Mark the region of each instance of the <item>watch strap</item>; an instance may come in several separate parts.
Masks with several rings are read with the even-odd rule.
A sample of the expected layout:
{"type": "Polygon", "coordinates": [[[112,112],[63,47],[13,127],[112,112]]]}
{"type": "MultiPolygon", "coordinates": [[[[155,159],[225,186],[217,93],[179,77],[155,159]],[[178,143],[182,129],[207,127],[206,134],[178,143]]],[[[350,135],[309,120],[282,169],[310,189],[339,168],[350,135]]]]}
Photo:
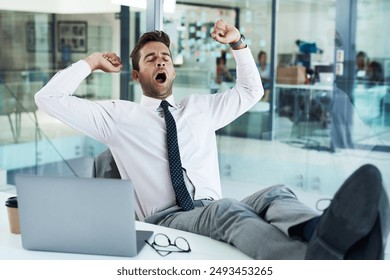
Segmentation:
{"type": "Polygon", "coordinates": [[[241,34],[239,41],[235,43],[231,43],[229,44],[231,48],[236,48],[240,46],[245,43],[244,39],[245,39],[244,35],[241,34]]]}

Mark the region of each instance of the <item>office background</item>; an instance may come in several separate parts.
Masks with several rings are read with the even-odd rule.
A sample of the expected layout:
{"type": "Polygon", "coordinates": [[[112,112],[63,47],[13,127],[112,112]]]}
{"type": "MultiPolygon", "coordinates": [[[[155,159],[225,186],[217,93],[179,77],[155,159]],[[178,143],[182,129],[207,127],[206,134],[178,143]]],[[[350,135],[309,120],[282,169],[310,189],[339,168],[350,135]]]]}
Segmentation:
{"type": "Polygon", "coordinates": [[[208,36],[215,20],[221,18],[237,26],[246,37],[255,58],[260,50],[267,52],[267,61],[271,69],[270,76],[264,78],[267,97],[233,123],[217,132],[218,138],[220,168],[225,196],[239,197],[256,189],[278,183],[288,184],[313,206],[319,197],[331,197],[345,179],[357,168],[367,162],[379,166],[389,191],[390,157],[390,44],[386,29],[390,8],[390,2],[385,0],[325,0],[263,0],[209,1],[199,0],[175,1],[174,10],[164,9],[158,1],[148,0],[146,9],[137,7],[114,4],[112,0],[76,1],[57,1],[0,0],[0,190],[14,191],[14,175],[18,173],[87,177],[91,176],[93,158],[107,147],[80,134],[37,110],[32,96],[59,70],[95,51],[112,51],[122,55],[125,65],[122,74],[94,73],[84,81],[77,92],[78,96],[94,100],[117,98],[139,101],[141,93],[140,87],[130,79],[128,54],[141,34],[151,27],[161,27],[171,36],[173,56],[177,73],[173,92],[179,100],[189,94],[213,94],[232,86],[232,80],[227,79],[217,82],[215,60],[223,55],[226,59],[226,67],[234,80],[234,63],[228,47],[213,42],[208,36]],[[361,50],[367,54],[366,67],[358,72],[355,55],[361,50]],[[373,75],[372,61],[380,64],[379,74],[373,75]],[[158,15],[151,19],[150,14],[158,15]]]}

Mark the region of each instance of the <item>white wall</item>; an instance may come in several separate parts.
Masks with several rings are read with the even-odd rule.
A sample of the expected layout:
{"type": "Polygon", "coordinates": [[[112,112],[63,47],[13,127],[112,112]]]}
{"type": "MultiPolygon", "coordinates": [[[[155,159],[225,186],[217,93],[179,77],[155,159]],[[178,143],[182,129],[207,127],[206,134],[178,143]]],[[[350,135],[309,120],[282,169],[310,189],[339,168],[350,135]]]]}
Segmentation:
{"type": "Polygon", "coordinates": [[[390,58],[390,40],[388,34],[388,30],[390,10],[390,1],[386,0],[373,0],[369,1],[358,1],[357,12],[356,41],[356,51],[364,50],[370,58],[390,58]]]}
{"type": "Polygon", "coordinates": [[[305,3],[294,3],[284,2],[280,6],[278,11],[277,36],[277,53],[294,53],[298,52],[298,48],[294,42],[298,39],[309,42],[315,42],[319,48],[323,49],[324,52],[320,59],[326,62],[332,62],[334,49],[332,35],[334,34],[335,26],[335,8],[333,3],[319,1],[313,4],[305,3]]]}

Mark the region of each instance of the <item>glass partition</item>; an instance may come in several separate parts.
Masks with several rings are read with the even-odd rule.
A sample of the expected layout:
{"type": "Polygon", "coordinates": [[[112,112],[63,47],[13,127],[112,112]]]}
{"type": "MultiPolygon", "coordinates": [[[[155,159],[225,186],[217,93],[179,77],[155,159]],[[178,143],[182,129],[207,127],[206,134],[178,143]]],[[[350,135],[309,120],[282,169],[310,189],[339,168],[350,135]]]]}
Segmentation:
{"type": "Polygon", "coordinates": [[[390,55],[389,51],[390,41],[388,36],[382,36],[386,33],[385,24],[388,20],[388,15],[385,11],[389,11],[390,5],[389,1],[367,1],[357,0],[356,47],[354,61],[355,69],[353,97],[353,102],[356,113],[354,127],[355,139],[356,145],[363,148],[376,149],[389,151],[390,137],[390,55]]]}
{"type": "MultiPolygon", "coordinates": [[[[13,11],[0,11],[0,40],[2,44],[0,55],[0,122],[1,126],[0,141],[0,190],[13,188],[15,173],[25,173],[88,177],[92,175],[92,162],[95,155],[104,150],[105,146],[79,133],[39,111],[34,101],[34,94],[47,83],[55,73],[93,52],[113,51],[119,53],[120,43],[119,21],[114,13],[86,14],[55,14],[13,11]]],[[[89,76],[81,85],[76,94],[81,97],[95,100],[119,98],[119,75],[113,75],[97,72],[89,76]]]]}

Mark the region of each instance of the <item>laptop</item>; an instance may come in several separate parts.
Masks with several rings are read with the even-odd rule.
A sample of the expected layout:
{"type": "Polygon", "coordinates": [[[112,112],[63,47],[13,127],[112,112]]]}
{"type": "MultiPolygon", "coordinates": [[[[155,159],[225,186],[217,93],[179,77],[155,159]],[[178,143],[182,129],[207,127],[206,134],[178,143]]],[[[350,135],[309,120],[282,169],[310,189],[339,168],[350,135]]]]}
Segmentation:
{"type": "Polygon", "coordinates": [[[152,231],[136,231],[135,226],[134,197],[133,188],[131,182],[127,180],[95,178],[55,177],[17,174],[15,178],[18,201],[20,227],[23,249],[32,250],[87,254],[132,257],[137,255],[153,233],[152,231]]]}

